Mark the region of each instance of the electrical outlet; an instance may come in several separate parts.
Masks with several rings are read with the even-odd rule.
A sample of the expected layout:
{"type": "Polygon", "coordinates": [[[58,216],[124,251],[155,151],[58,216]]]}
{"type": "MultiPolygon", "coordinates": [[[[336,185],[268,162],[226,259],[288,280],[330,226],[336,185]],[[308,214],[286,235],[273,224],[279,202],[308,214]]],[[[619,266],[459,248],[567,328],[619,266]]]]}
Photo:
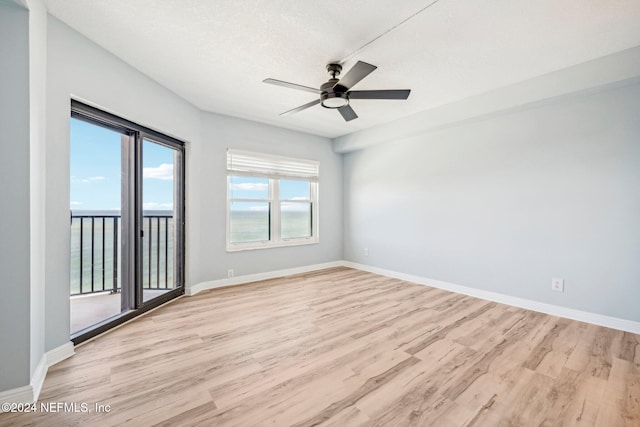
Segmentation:
{"type": "Polygon", "coordinates": [[[369,250],[368,248],[364,248],[364,256],[369,256],[369,250]]]}
{"type": "Polygon", "coordinates": [[[552,290],[558,292],[563,292],[564,290],[564,280],[561,278],[552,278],[552,290]]]}
{"type": "Polygon", "coordinates": [[[228,278],[230,278],[234,277],[234,270],[232,269],[228,269],[228,278]]]}

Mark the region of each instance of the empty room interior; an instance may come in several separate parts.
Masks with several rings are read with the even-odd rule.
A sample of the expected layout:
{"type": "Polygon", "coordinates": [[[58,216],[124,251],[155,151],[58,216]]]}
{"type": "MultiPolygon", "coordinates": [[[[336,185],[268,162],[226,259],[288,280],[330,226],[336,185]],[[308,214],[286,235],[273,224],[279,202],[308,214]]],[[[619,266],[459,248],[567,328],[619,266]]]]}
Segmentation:
{"type": "Polygon", "coordinates": [[[0,426],[149,426],[153,425],[278,426],[640,426],[640,0],[335,1],[0,0],[0,201],[0,426]]]}

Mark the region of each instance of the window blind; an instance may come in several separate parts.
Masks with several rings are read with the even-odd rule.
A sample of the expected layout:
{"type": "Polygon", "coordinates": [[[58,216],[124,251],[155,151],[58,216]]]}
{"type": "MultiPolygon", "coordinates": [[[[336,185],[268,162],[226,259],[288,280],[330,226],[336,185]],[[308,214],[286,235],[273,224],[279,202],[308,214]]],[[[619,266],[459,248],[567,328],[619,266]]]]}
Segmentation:
{"type": "Polygon", "coordinates": [[[319,175],[319,162],[312,160],[292,158],[267,154],[229,149],[227,149],[227,173],[231,175],[238,175],[262,177],[279,179],[284,178],[305,180],[312,181],[318,181],[319,175]]]}

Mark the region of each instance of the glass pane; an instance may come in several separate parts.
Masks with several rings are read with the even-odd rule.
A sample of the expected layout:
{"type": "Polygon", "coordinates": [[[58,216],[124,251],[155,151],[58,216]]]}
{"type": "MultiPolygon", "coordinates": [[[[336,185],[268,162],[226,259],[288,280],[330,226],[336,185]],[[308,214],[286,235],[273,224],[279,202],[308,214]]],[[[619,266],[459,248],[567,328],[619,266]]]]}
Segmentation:
{"type": "Polygon", "coordinates": [[[230,176],[230,199],[260,199],[269,200],[269,180],[266,178],[261,178],[237,176],[230,176]]]}
{"type": "Polygon", "coordinates": [[[229,218],[230,224],[230,243],[238,243],[262,241],[269,241],[269,202],[232,202],[230,206],[229,218]]]}
{"type": "Polygon", "coordinates": [[[175,214],[174,209],[174,202],[177,192],[175,174],[177,151],[172,148],[144,139],[142,148],[143,154],[143,225],[142,281],[143,293],[143,301],[145,302],[163,294],[176,287],[176,281],[174,277],[174,269],[176,262],[176,256],[175,245],[176,239],[174,223],[175,214]]]}
{"type": "Polygon", "coordinates": [[[311,237],[311,203],[305,202],[281,202],[281,238],[286,239],[307,237],[311,237]]]}
{"type": "Polygon", "coordinates": [[[123,312],[120,295],[121,281],[120,273],[121,259],[120,243],[122,238],[120,233],[122,154],[121,150],[122,134],[100,126],[77,119],[70,118],[70,207],[71,211],[70,244],[70,326],[72,334],[123,312]]]}
{"type": "Polygon", "coordinates": [[[310,200],[310,183],[306,181],[286,180],[280,180],[280,200],[310,200]]]}

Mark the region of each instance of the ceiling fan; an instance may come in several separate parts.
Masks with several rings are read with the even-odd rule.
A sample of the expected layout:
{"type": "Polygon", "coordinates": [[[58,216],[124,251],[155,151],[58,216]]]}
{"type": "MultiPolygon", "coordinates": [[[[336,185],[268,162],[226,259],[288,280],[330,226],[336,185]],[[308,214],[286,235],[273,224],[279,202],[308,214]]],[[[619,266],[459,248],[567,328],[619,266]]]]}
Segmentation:
{"type": "Polygon", "coordinates": [[[320,95],[318,99],[283,113],[281,115],[295,113],[319,104],[326,108],[337,109],[346,122],[359,118],[349,103],[351,99],[364,99],[373,100],[377,99],[398,100],[406,100],[410,93],[410,89],[400,90],[371,90],[355,91],[349,90],[378,67],[359,60],[341,79],[337,78],[343,69],[339,63],[331,63],[326,66],[327,70],[331,77],[327,82],[321,85],[319,89],[269,78],[262,81],[266,83],[311,92],[320,95]]]}

